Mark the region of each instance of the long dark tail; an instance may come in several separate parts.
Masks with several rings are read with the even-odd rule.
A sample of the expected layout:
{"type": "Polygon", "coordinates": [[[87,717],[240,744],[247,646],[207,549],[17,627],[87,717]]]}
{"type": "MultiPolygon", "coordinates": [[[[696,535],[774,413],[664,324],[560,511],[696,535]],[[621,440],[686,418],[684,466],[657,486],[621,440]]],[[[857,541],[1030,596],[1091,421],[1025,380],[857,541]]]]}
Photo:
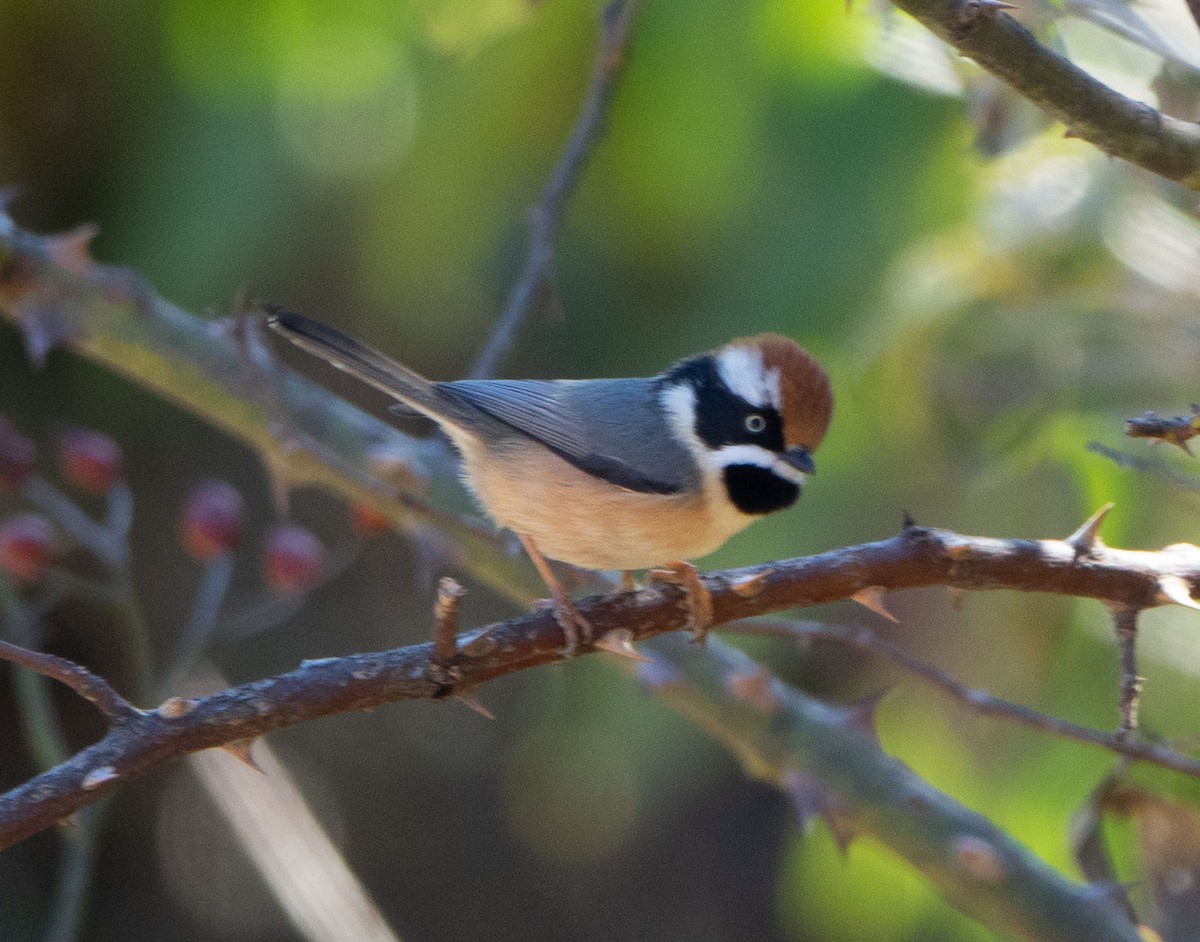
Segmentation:
{"type": "Polygon", "coordinates": [[[463,407],[440,392],[435,384],[383,354],[320,322],[273,305],[261,305],[268,315],[269,326],[299,347],[435,419],[469,427],[479,416],[463,414],[463,407]]]}

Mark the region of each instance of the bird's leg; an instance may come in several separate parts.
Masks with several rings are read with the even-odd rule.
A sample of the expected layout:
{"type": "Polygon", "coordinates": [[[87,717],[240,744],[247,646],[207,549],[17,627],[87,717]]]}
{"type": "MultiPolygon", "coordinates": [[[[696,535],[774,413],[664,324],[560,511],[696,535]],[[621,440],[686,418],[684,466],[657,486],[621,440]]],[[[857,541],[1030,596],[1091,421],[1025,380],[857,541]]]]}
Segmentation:
{"type": "Polygon", "coordinates": [[[622,571],[618,589],[624,593],[633,592],[637,590],[637,585],[633,571],[629,570],[622,571]]]}
{"type": "Polygon", "coordinates": [[[565,643],[561,653],[566,657],[574,656],[580,642],[591,643],[593,634],[592,627],[575,606],[533,540],[527,535],[519,533],[517,535],[526,552],[534,564],[550,592],[556,621],[563,631],[565,643]]]}
{"type": "Polygon", "coordinates": [[[712,597],[702,580],[695,566],[685,561],[673,561],[665,564],[663,568],[650,570],[648,574],[648,581],[673,584],[683,590],[689,610],[687,629],[691,632],[693,641],[703,644],[714,619],[714,607],[712,597]]]}

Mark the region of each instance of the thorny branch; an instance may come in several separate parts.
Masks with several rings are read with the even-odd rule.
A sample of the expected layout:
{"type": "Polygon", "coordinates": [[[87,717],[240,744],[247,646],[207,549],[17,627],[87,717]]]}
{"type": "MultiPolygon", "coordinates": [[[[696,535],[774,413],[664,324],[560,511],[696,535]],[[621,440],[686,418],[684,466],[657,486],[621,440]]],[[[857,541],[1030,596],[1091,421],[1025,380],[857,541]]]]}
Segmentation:
{"type": "Polygon", "coordinates": [[[892,0],[896,4],[961,53],[970,58],[1067,126],[1069,135],[1086,140],[1108,155],[1119,157],[1193,190],[1200,190],[1200,125],[1163,114],[1146,104],[1120,94],[1044,45],[1027,29],[1003,9],[1011,5],[993,0],[892,0]]]}
{"type": "MultiPolygon", "coordinates": [[[[66,762],[0,797],[0,849],[19,841],[173,758],[326,716],[409,699],[437,699],[465,695],[492,679],[558,660],[565,640],[551,612],[537,612],[459,637],[453,671],[432,670],[432,644],[309,662],[288,673],[228,690],[169,709],[136,714],[66,762]]],[[[941,585],[967,590],[1004,588],[1072,595],[1138,609],[1181,602],[1175,589],[1163,590],[1163,585],[1186,586],[1193,593],[1200,584],[1200,547],[1180,543],[1155,552],[1112,549],[1097,541],[1088,548],[1061,540],[1024,541],[973,537],[908,525],[891,539],[751,568],[708,573],[702,580],[712,596],[716,624],[776,611],[843,600],[872,587],[890,590],[941,585]]],[[[627,631],[635,641],[686,627],[690,614],[685,593],[674,586],[662,585],[586,599],[578,605],[600,639],[610,631],[627,631]]]]}
{"type": "Polygon", "coordinates": [[[523,323],[529,316],[541,291],[550,279],[555,236],[560,225],[565,201],[576,184],[587,157],[602,128],[617,80],[624,65],[634,15],[638,0],[612,0],[602,9],[601,33],[583,106],[570,136],[529,217],[529,243],[521,271],[511,290],[507,303],[487,343],[478,356],[470,372],[470,378],[489,378],[493,376],[523,323]]]}
{"type": "Polygon", "coordinates": [[[644,682],[672,707],[736,752],[749,772],[786,792],[802,820],[819,815],[843,844],[860,834],[869,834],[921,871],[951,904],[1008,938],[1042,942],[1136,942],[1143,937],[1110,893],[1070,881],[997,826],[926,783],[900,761],[883,753],[874,730],[875,700],[847,706],[827,706],[786,686],[741,652],[714,641],[706,653],[676,637],[655,644],[655,663],[638,670],[644,682]]]}

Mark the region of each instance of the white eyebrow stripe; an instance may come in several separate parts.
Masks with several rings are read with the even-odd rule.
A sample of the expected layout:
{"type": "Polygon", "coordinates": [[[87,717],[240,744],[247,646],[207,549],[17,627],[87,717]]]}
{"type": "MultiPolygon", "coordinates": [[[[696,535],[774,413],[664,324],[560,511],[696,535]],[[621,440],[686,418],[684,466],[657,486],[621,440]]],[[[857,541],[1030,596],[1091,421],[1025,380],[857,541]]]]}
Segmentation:
{"type": "Polygon", "coordinates": [[[781,404],[780,389],[780,374],[778,369],[765,370],[761,350],[753,346],[729,346],[716,355],[716,367],[719,376],[729,390],[751,404],[762,407],[771,406],[778,410],[781,404]]]}
{"type": "Polygon", "coordinates": [[[721,471],[727,466],[739,464],[754,465],[771,471],[781,478],[800,485],[807,479],[804,473],[780,458],[774,453],[760,446],[751,444],[726,445],[709,452],[705,460],[709,467],[721,471]]]}

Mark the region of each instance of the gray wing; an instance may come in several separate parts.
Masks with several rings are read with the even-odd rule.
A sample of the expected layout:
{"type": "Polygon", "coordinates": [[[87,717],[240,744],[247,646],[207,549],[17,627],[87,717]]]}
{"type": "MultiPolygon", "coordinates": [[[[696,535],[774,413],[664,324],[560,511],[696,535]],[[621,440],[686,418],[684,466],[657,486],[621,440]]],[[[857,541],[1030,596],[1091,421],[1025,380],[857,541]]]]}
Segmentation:
{"type": "Polygon", "coordinates": [[[653,379],[624,379],[620,380],[494,381],[462,381],[436,384],[441,388],[541,443],[582,470],[624,488],[645,493],[673,494],[699,486],[700,474],[692,455],[671,435],[657,397],[657,387],[653,379]]]}

